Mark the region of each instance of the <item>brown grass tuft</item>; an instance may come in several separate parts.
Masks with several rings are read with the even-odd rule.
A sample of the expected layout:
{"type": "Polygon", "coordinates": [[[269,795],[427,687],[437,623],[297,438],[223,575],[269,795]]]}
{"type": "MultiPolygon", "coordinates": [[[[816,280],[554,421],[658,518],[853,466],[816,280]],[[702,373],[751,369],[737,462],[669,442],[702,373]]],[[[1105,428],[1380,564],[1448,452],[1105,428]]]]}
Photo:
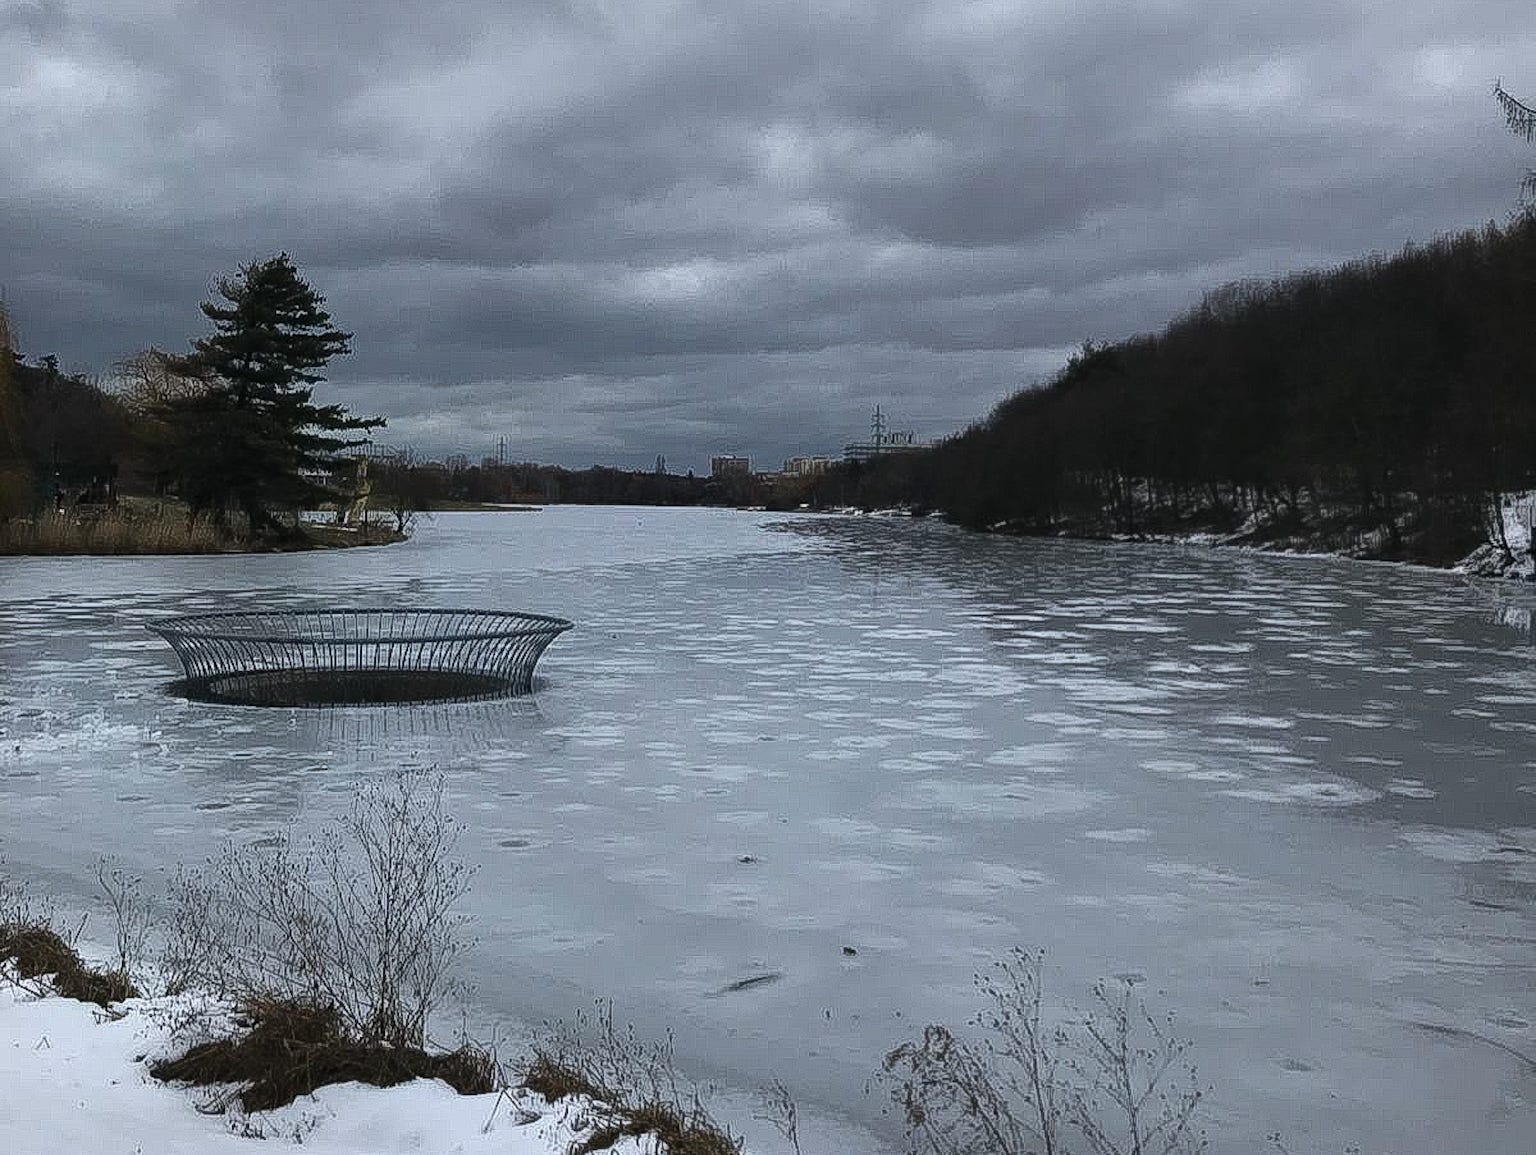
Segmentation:
{"type": "Polygon", "coordinates": [[[571,1096],[583,1096],[595,1102],[603,1117],[583,1140],[573,1145],[569,1155],[584,1155],[609,1149],[626,1136],[654,1135],[667,1155],[741,1155],[741,1144],[708,1116],[696,1102],[691,1106],[654,1097],[637,1102],[632,1088],[618,1089],[599,1085],[579,1063],[538,1048],[522,1077],[522,1085],[553,1103],[571,1096]]]}
{"type": "Polygon", "coordinates": [[[536,1050],[533,1058],[523,1076],[523,1085],[553,1103],[570,1096],[602,1097],[602,1090],[580,1071],[550,1054],[536,1050]]]}
{"type": "Polygon", "coordinates": [[[106,1007],[111,1003],[138,996],[138,992],[124,972],[104,971],[86,967],[75,950],[51,928],[37,923],[0,923],[0,959],[12,963],[20,980],[52,975],[56,990],[63,996],[106,1007]]]}
{"type": "Polygon", "coordinates": [[[741,1147],[730,1135],[706,1120],[688,1120],[672,1107],[659,1103],[651,1103],[622,1111],[619,1118],[599,1126],[581,1143],[572,1148],[571,1155],[584,1155],[609,1149],[626,1136],[654,1135],[667,1155],[741,1155],[741,1147]]]}
{"type": "Polygon", "coordinates": [[[202,1085],[233,1083],[246,1084],[238,1099],[246,1112],[255,1112],[280,1107],[325,1085],[354,1081],[387,1087],[418,1078],[439,1078],[461,1094],[481,1094],[497,1089],[496,1062],[485,1052],[471,1046],[436,1055],[411,1047],[393,1047],[357,1041],[344,1032],[335,1007],[283,1000],[257,1000],[245,1008],[250,1030],[242,1037],[197,1045],[181,1056],[153,1065],[151,1073],[156,1079],[202,1085]]]}

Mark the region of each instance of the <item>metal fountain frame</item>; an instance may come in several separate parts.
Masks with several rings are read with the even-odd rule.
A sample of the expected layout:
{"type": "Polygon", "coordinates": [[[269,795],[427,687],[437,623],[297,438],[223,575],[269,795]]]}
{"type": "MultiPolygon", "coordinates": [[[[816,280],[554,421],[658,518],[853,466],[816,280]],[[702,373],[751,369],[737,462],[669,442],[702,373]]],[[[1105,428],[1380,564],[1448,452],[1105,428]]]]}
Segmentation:
{"type": "Polygon", "coordinates": [[[562,618],[519,612],[467,609],[372,609],[306,609],[195,614],[146,623],[175,651],[186,675],[179,687],[191,697],[253,705],[332,705],[474,699],[530,693],[535,665],[547,646],[573,624],[562,618]]]}

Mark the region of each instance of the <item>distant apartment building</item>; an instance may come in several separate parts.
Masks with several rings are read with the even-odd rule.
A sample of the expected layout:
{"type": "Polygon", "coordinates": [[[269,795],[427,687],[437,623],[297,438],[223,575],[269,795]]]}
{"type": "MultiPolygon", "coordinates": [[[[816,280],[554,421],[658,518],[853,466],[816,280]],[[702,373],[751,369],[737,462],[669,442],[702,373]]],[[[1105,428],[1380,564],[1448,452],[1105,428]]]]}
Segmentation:
{"type": "Polygon", "coordinates": [[[816,476],[824,473],[833,465],[833,459],[825,456],[797,456],[784,460],[783,475],[797,477],[805,477],[816,476]]]}
{"type": "Polygon", "coordinates": [[[710,458],[710,477],[717,479],[721,479],[729,477],[745,477],[751,475],[751,461],[749,457],[730,455],[718,455],[710,458]]]}

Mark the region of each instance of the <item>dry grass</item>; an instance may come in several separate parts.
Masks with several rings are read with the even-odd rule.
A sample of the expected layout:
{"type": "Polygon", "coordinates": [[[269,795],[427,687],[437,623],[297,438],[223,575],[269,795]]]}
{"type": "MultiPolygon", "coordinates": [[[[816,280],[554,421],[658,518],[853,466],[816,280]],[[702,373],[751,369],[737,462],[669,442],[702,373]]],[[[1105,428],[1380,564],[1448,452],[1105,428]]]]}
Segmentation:
{"type": "Polygon", "coordinates": [[[323,1086],[355,1081],[385,1088],[418,1078],[438,1078],[463,1095],[482,1094],[498,1089],[497,1064],[488,1053],[469,1044],[447,1053],[431,1053],[415,1047],[395,1047],[359,1040],[344,1030],[337,1010],[331,1006],[288,1000],[255,1000],[247,1005],[245,1015],[249,1028],[243,1036],[200,1044],[180,1056],[154,1065],[150,1072],[156,1079],[199,1085],[241,1084],[238,1099],[247,1113],[281,1107],[323,1086]]]}
{"type": "Polygon", "coordinates": [[[86,967],[75,950],[55,931],[41,923],[6,922],[0,925],[0,960],[11,964],[18,979],[24,980],[53,975],[54,988],[63,996],[106,1007],[111,1003],[138,996],[138,992],[123,970],[102,971],[86,967]]]}
{"type": "Polygon", "coordinates": [[[552,1102],[577,1096],[590,1102],[595,1122],[585,1136],[571,1147],[570,1155],[583,1155],[608,1149],[624,1137],[652,1135],[667,1155],[742,1155],[741,1141],[711,1117],[704,1106],[704,1091],[681,1078],[673,1065],[671,1040],[649,1044],[640,1040],[631,1027],[621,1031],[614,1026],[611,1004],[601,1002],[596,1016],[578,1015],[575,1023],[546,1030],[521,1075],[521,1084],[552,1102]]]}
{"type": "Polygon", "coordinates": [[[579,1096],[592,1101],[605,1116],[571,1150],[570,1155],[584,1155],[609,1149],[624,1137],[654,1135],[667,1155],[741,1155],[741,1143],[704,1113],[697,1103],[686,1104],[663,1097],[652,1097],[636,1103],[630,1091],[596,1084],[577,1063],[538,1050],[525,1073],[521,1084],[552,1102],[579,1096]]]}
{"type": "Polygon", "coordinates": [[[33,519],[14,519],[0,523],[0,555],[94,555],[203,554],[241,550],[243,543],[218,528],[209,517],[190,518],[183,512],[173,510],[159,511],[120,507],[88,512],[73,510],[44,513],[33,519]]]}
{"type": "Polygon", "coordinates": [[[550,1102],[557,1102],[565,1098],[579,1096],[594,1098],[601,1097],[602,1089],[592,1082],[582,1071],[554,1056],[537,1050],[522,1076],[522,1085],[540,1095],[550,1102]]]}
{"type": "Polygon", "coordinates": [[[305,522],[283,537],[255,540],[237,527],[223,527],[208,515],[192,516],[178,503],[131,498],[114,507],[79,508],[44,512],[33,518],[0,519],[0,555],[169,555],[272,551],[294,551],[387,544],[405,540],[405,536],[378,522],[352,528],[305,522]]]}
{"type": "Polygon", "coordinates": [[[724,1131],[712,1125],[703,1125],[682,1115],[673,1107],[657,1102],[624,1111],[620,1119],[600,1125],[573,1149],[572,1155],[586,1155],[611,1148],[623,1137],[654,1135],[667,1155],[741,1155],[740,1145],[724,1131]]]}

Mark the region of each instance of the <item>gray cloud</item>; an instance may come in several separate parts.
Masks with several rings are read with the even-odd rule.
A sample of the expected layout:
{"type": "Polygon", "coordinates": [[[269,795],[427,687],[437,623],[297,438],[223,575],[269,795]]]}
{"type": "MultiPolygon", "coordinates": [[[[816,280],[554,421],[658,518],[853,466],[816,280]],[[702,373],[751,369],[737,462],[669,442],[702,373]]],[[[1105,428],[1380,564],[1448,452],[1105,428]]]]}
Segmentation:
{"type": "Polygon", "coordinates": [[[875,403],[925,437],[961,428],[1016,388],[1049,375],[1083,338],[1112,339],[1159,326],[1223,282],[1329,263],[1505,216],[1530,156],[1503,128],[1489,92],[1493,77],[1536,92],[1536,35],[1526,5],[1492,0],[1275,6],[907,0],[790,6],[680,0],[554,0],[398,8],[325,0],[259,4],[35,0],[0,5],[0,48],[14,64],[0,84],[0,279],[25,349],[100,370],[146,344],[179,348],[202,327],[196,307],[213,277],[275,250],[289,250],[355,336],[356,355],[333,365],[330,396],[392,420],[388,437],[431,452],[484,451],[505,433],[518,456],[569,463],[702,465],[711,451],[745,451],[767,464],[794,452],[832,452],[863,430],[875,403]]]}

